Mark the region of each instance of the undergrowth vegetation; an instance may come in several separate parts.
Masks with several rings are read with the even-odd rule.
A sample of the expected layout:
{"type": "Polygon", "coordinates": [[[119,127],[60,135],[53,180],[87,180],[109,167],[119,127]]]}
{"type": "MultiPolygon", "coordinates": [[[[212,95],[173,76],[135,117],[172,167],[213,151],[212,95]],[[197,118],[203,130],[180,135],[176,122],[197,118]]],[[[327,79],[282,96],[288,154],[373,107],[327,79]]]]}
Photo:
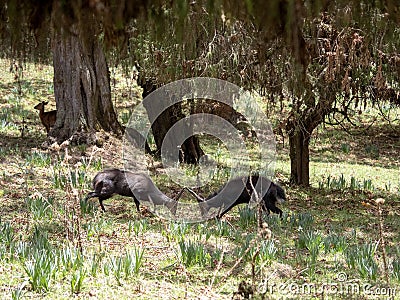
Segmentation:
{"type": "MultiPolygon", "coordinates": [[[[178,299],[231,299],[233,294],[240,295],[240,288],[249,284],[251,294],[258,299],[280,299],[284,297],[314,299],[338,299],[334,289],[341,284],[346,290],[340,297],[358,299],[375,299],[386,289],[382,299],[393,295],[395,288],[400,294],[400,205],[399,140],[388,139],[384,144],[384,130],[376,143],[371,144],[371,137],[364,133],[352,136],[328,126],[319,129],[311,148],[311,188],[294,187],[288,184],[289,166],[287,145],[278,144],[277,180],[287,189],[288,201],[280,207],[285,211],[281,220],[277,215],[262,216],[263,229],[259,228],[256,209],[240,206],[232,210],[222,219],[193,224],[178,223],[153,216],[147,209],[142,208],[141,215],[137,214],[132,199],[117,196],[106,201],[106,213],[101,213],[97,200],[83,202],[85,195],[91,188],[91,181],[96,172],[106,167],[121,167],[121,141],[110,136],[102,147],[91,146],[41,147],[47,137],[33,106],[39,101],[52,98],[52,80],[49,66],[28,66],[20,92],[11,74],[3,71],[0,107],[0,159],[2,166],[0,177],[0,201],[2,213],[0,219],[0,298],[5,299],[42,298],[49,299],[68,299],[75,294],[84,298],[113,299],[178,299]],[[378,198],[385,198],[384,203],[374,201],[378,198]],[[36,82],[31,78],[44,78],[36,82]]],[[[226,180],[225,156],[219,148],[205,140],[202,144],[218,163],[218,171],[214,173],[217,184],[200,189],[199,193],[204,196],[226,180]]],[[[180,189],[159,169],[152,175],[159,188],[172,198],[180,189]]],[[[118,114],[127,120],[129,112],[129,100],[133,108],[138,99],[115,100],[118,114]]],[[[126,87],[122,84],[113,86],[116,96],[126,87]]],[[[372,135],[376,135],[377,127],[371,127],[372,135]]],[[[395,132],[399,136],[399,126],[395,132]]]]}

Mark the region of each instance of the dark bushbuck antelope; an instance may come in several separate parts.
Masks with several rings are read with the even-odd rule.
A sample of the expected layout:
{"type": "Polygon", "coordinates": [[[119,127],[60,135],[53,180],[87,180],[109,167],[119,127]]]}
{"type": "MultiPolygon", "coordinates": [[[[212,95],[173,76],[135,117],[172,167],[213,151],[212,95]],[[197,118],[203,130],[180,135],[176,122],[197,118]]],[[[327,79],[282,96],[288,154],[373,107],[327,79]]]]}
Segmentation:
{"type": "Polygon", "coordinates": [[[216,192],[209,195],[201,204],[203,212],[207,214],[210,209],[214,208],[218,209],[217,217],[220,218],[235,206],[244,203],[250,203],[250,201],[257,201],[259,196],[260,198],[262,209],[269,214],[271,211],[278,214],[282,217],[282,210],[277,207],[276,204],[283,203],[286,199],[285,191],[277,184],[268,179],[268,178],[257,175],[239,177],[231,180],[225,184],[216,192]],[[255,190],[257,195],[253,194],[255,190]]]}
{"type": "Polygon", "coordinates": [[[50,111],[46,112],[44,110],[46,104],[47,106],[48,102],[43,101],[35,106],[34,109],[40,110],[39,111],[39,116],[42,123],[45,127],[48,134],[49,132],[51,127],[55,124],[56,120],[57,110],[50,111]]]}
{"type": "Polygon", "coordinates": [[[128,171],[117,169],[107,169],[100,172],[95,176],[92,183],[94,191],[89,193],[84,200],[86,201],[91,198],[98,197],[100,205],[103,211],[105,211],[103,201],[108,199],[117,194],[123,196],[132,197],[136,206],[137,211],[140,212],[140,204],[139,200],[148,202],[154,205],[154,207],[160,205],[165,205],[170,210],[173,215],[175,215],[177,207],[177,202],[174,200],[169,198],[158,189],[147,175],[140,173],[135,173],[128,171]]]}

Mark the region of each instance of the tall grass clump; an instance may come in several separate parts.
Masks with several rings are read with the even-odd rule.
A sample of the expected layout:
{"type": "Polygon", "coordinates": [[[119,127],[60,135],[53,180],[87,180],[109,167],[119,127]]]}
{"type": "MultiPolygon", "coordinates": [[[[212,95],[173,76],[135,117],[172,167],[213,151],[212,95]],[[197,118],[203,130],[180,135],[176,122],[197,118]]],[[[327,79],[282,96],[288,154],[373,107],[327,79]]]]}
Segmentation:
{"type": "Polygon", "coordinates": [[[50,166],[51,162],[51,157],[48,153],[38,152],[34,152],[27,154],[27,156],[25,158],[27,162],[29,162],[30,165],[33,165],[39,167],[46,167],[50,166]]]}
{"type": "Polygon", "coordinates": [[[12,291],[11,295],[11,299],[14,300],[18,300],[23,298],[25,291],[25,287],[27,283],[25,282],[21,284],[16,288],[12,291]]]}
{"type": "Polygon", "coordinates": [[[11,247],[14,243],[15,237],[16,237],[13,229],[10,223],[8,222],[2,222],[0,217],[0,243],[4,245],[6,249],[10,249],[11,247]]]}
{"type": "Polygon", "coordinates": [[[48,250],[52,248],[52,247],[48,239],[47,232],[42,228],[39,226],[35,225],[33,232],[30,238],[29,239],[31,247],[31,250],[41,250],[46,249],[48,250]]]}
{"type": "Polygon", "coordinates": [[[84,170],[88,169],[91,165],[96,171],[100,171],[103,169],[103,165],[102,158],[82,157],[81,158],[81,162],[84,170]]]}
{"type": "Polygon", "coordinates": [[[276,259],[278,251],[278,249],[276,246],[274,241],[270,239],[266,240],[262,240],[260,245],[259,250],[258,256],[256,262],[263,262],[269,264],[274,260],[276,259]]]}
{"type": "MultiPolygon", "coordinates": [[[[121,280],[123,275],[122,272],[123,267],[122,266],[122,261],[121,257],[117,257],[113,256],[109,259],[109,267],[108,267],[111,271],[118,284],[118,285],[122,285],[122,284],[121,280]]],[[[107,273],[106,275],[108,275],[107,273]]]]}
{"type": "Polygon", "coordinates": [[[312,259],[315,263],[316,258],[323,247],[323,240],[322,236],[318,233],[312,230],[301,230],[299,234],[297,244],[298,248],[302,249],[306,249],[309,250],[312,259]]]}
{"type": "Polygon", "coordinates": [[[245,208],[239,208],[239,218],[238,223],[241,228],[244,229],[251,227],[255,228],[256,223],[257,225],[257,220],[256,211],[255,209],[251,209],[247,206],[243,207],[245,208]]]}
{"type": "Polygon", "coordinates": [[[313,278],[315,274],[316,265],[317,259],[320,253],[324,248],[323,238],[319,233],[312,230],[300,230],[297,243],[297,247],[301,249],[306,249],[309,251],[309,255],[307,258],[308,268],[308,272],[309,276],[313,278]]]}
{"type": "Polygon", "coordinates": [[[34,220],[39,220],[43,218],[45,218],[51,220],[53,212],[52,209],[54,201],[54,198],[50,197],[46,199],[46,198],[45,198],[41,196],[37,197],[29,198],[26,201],[27,206],[30,212],[32,213],[34,220]]]}
{"type": "Polygon", "coordinates": [[[126,250],[125,254],[121,257],[122,263],[125,279],[133,275],[137,276],[139,273],[141,267],[142,267],[144,259],[143,260],[144,250],[136,247],[131,250],[126,250]]]}
{"type": "Polygon", "coordinates": [[[29,240],[28,245],[26,244],[20,243],[20,254],[26,258],[23,264],[24,271],[29,279],[29,282],[33,290],[39,292],[45,292],[49,291],[50,285],[54,279],[58,265],[58,258],[53,248],[48,240],[46,232],[38,226],[35,226],[32,234],[29,240]],[[30,247],[26,250],[26,246],[30,247]]]}
{"type": "Polygon", "coordinates": [[[281,217],[279,215],[273,214],[268,215],[264,215],[263,220],[267,223],[269,228],[273,229],[273,231],[278,230],[280,230],[282,227],[282,223],[288,222],[287,221],[288,215],[285,211],[282,215],[282,220],[281,217]]]}
{"type": "Polygon", "coordinates": [[[64,190],[66,187],[68,182],[67,177],[62,171],[60,168],[54,167],[52,169],[53,174],[52,175],[53,183],[53,187],[56,188],[64,190]]]}
{"type": "Polygon", "coordinates": [[[392,261],[393,272],[393,276],[396,280],[400,282],[400,259],[399,259],[392,261]]]}
{"type": "Polygon", "coordinates": [[[243,260],[248,261],[250,261],[252,258],[256,249],[254,246],[256,235],[255,233],[250,233],[252,234],[248,234],[245,236],[242,234],[236,236],[236,240],[239,244],[237,248],[235,248],[234,253],[234,257],[243,257],[243,260]],[[253,246],[253,248],[249,247],[253,246]]]}
{"type": "Polygon", "coordinates": [[[347,265],[351,268],[357,270],[361,278],[366,278],[376,280],[378,275],[378,265],[374,257],[376,250],[378,246],[378,242],[376,243],[370,243],[361,245],[357,245],[352,247],[347,248],[344,252],[347,265]]]}
{"type": "Polygon", "coordinates": [[[4,244],[0,244],[0,261],[6,258],[7,258],[7,254],[8,252],[6,246],[4,244]]]}
{"type": "Polygon", "coordinates": [[[80,268],[73,272],[73,273],[71,277],[70,285],[71,293],[73,294],[77,294],[81,292],[82,291],[83,283],[83,282],[87,275],[87,273],[86,269],[82,266],[80,268]]]}
{"type": "Polygon", "coordinates": [[[76,270],[81,269],[84,263],[84,258],[79,250],[75,248],[68,247],[64,247],[64,248],[58,250],[57,254],[58,258],[58,265],[59,269],[63,269],[65,274],[71,270],[76,270]]]}
{"type": "Polygon", "coordinates": [[[324,244],[325,253],[334,252],[343,252],[347,249],[348,245],[348,242],[345,236],[339,235],[336,233],[332,233],[324,238],[323,242],[324,244]]]}
{"type": "Polygon", "coordinates": [[[79,203],[80,203],[80,210],[82,215],[89,215],[93,216],[96,210],[95,209],[95,205],[93,201],[86,201],[84,200],[86,199],[82,198],[79,203]]]}
{"type": "Polygon", "coordinates": [[[31,247],[30,243],[28,242],[23,241],[19,241],[15,243],[14,252],[14,254],[18,259],[23,260],[27,259],[29,255],[31,247]]]}
{"type": "Polygon", "coordinates": [[[167,228],[162,230],[162,235],[166,237],[168,241],[169,242],[174,241],[178,241],[183,240],[185,236],[189,233],[189,225],[184,223],[176,223],[170,222],[172,223],[169,223],[167,228]]]}
{"type": "Polygon", "coordinates": [[[184,266],[189,267],[196,265],[203,267],[210,263],[211,259],[210,254],[206,250],[202,242],[194,241],[186,241],[182,240],[177,244],[179,244],[180,254],[181,261],[184,266]]]}
{"type": "Polygon", "coordinates": [[[360,190],[368,191],[372,191],[375,189],[372,183],[372,179],[364,179],[360,180],[353,176],[351,176],[349,180],[345,178],[344,174],[342,174],[338,177],[332,176],[330,175],[325,179],[319,181],[318,184],[319,189],[343,190],[347,189],[351,190],[355,190],[362,191],[360,190]]]}
{"type": "Polygon", "coordinates": [[[57,268],[57,264],[56,257],[53,252],[45,249],[39,250],[38,249],[35,251],[33,251],[32,255],[29,260],[25,261],[23,267],[25,272],[29,279],[29,283],[30,283],[33,290],[39,292],[45,292],[49,291],[51,283],[55,278],[57,268]]]}
{"type": "Polygon", "coordinates": [[[314,219],[312,215],[311,214],[307,212],[308,213],[303,213],[293,214],[288,218],[284,219],[284,222],[288,222],[286,223],[292,228],[299,228],[300,230],[307,229],[311,228],[314,223],[314,219]]]}
{"type": "Polygon", "coordinates": [[[90,188],[91,184],[92,183],[88,180],[87,179],[86,173],[85,171],[78,168],[77,168],[73,170],[70,170],[68,175],[69,179],[70,184],[71,182],[72,187],[82,189],[86,189],[90,188]]]}
{"type": "Polygon", "coordinates": [[[215,225],[213,229],[212,230],[213,234],[219,237],[230,237],[232,234],[232,229],[228,223],[222,220],[218,219],[215,221],[215,225]]]}
{"type": "Polygon", "coordinates": [[[128,231],[130,237],[130,233],[133,231],[136,237],[138,237],[140,233],[146,232],[148,227],[148,223],[147,219],[140,219],[142,220],[137,220],[132,224],[131,220],[130,222],[129,220],[128,227],[128,231]]]}
{"type": "Polygon", "coordinates": [[[133,275],[138,275],[141,267],[143,264],[143,258],[144,250],[135,247],[131,250],[126,250],[123,256],[114,256],[109,259],[109,267],[116,280],[119,285],[123,285],[122,284],[121,278],[127,279],[133,275]]]}

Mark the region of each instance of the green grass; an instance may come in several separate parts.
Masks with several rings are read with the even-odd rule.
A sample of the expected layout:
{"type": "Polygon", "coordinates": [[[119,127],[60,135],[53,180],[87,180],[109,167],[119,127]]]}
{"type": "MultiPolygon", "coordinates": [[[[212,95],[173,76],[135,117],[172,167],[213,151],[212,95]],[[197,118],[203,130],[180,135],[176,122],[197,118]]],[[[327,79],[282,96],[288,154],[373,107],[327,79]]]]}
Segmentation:
{"type": "MultiPolygon", "coordinates": [[[[399,141],[391,137],[399,132],[398,124],[393,131],[384,126],[383,120],[378,121],[366,132],[354,131],[352,135],[328,126],[318,128],[312,140],[310,169],[312,186],[306,189],[289,185],[288,147],[278,144],[277,176],[287,191],[288,201],[282,207],[284,212],[282,220],[277,215],[262,216],[270,232],[270,238],[261,238],[257,233],[257,220],[255,211],[243,206],[235,208],[221,220],[212,220],[197,224],[183,224],[157,218],[143,208],[141,215],[137,214],[132,199],[116,196],[106,201],[106,214],[100,211],[97,199],[82,201],[91,187],[91,181],[96,172],[107,167],[122,167],[121,154],[121,142],[111,136],[101,150],[93,146],[71,146],[67,153],[42,149],[41,145],[46,138],[44,129],[33,106],[42,99],[49,99],[54,107],[51,67],[28,65],[20,95],[11,74],[4,71],[0,72],[3,83],[0,92],[0,159],[2,166],[0,174],[0,201],[2,209],[0,224],[0,299],[69,299],[73,297],[107,299],[194,299],[201,296],[207,299],[231,299],[242,281],[251,284],[255,279],[255,297],[260,300],[264,291],[266,299],[338,299],[335,295],[325,294],[325,298],[318,292],[294,294],[276,287],[292,284],[292,288],[313,284],[316,288],[328,283],[370,284],[375,287],[386,287],[384,272],[378,214],[374,199],[383,196],[383,224],[389,274],[389,288],[397,288],[397,298],[400,292],[400,217],[399,141]],[[20,129],[25,123],[24,138],[20,129]]],[[[215,182],[196,190],[204,197],[227,179],[227,167],[231,162],[226,150],[213,140],[205,137],[201,144],[218,165],[215,182]]],[[[112,89],[117,110],[121,119],[127,119],[127,113],[139,99],[123,96],[141,94],[135,90],[129,90],[126,81],[119,77],[112,89]]],[[[171,198],[181,189],[161,171],[152,175],[158,187],[171,198]]],[[[353,299],[376,299],[375,295],[353,294],[353,299]]],[[[367,123],[376,112],[372,110],[359,117],[367,123]]],[[[189,175],[196,175],[197,168],[185,168],[189,175]]],[[[183,201],[196,201],[185,194],[183,201]]],[[[6,66],[8,61],[1,60],[0,64],[6,66]]]]}

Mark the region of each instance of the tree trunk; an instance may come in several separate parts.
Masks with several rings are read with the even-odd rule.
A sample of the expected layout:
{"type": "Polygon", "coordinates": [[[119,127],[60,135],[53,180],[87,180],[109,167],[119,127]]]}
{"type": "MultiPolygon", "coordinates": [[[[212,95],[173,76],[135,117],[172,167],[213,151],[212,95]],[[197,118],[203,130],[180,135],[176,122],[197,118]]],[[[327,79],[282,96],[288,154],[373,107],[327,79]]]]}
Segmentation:
{"type": "Polygon", "coordinates": [[[199,162],[200,157],[204,155],[204,151],[201,149],[199,140],[197,136],[193,135],[194,136],[190,136],[182,145],[181,148],[180,157],[180,161],[182,161],[188,164],[193,164],[197,165],[199,162]]]}
{"type": "Polygon", "coordinates": [[[291,175],[290,179],[291,183],[305,186],[309,186],[309,145],[312,133],[317,126],[322,123],[326,115],[331,111],[335,96],[334,94],[330,95],[328,93],[326,99],[317,103],[317,104],[312,107],[310,106],[302,112],[292,113],[288,118],[286,124],[286,131],[289,137],[290,156],[291,164],[291,175]]]}
{"type": "Polygon", "coordinates": [[[182,145],[178,145],[179,143],[175,141],[173,135],[169,135],[170,140],[166,142],[165,136],[173,125],[184,117],[180,103],[173,105],[162,112],[158,117],[151,114],[156,111],[150,107],[156,103],[151,103],[147,102],[144,106],[148,114],[151,124],[152,131],[157,149],[155,154],[160,156],[163,143],[169,143],[168,149],[172,149],[176,145],[180,146],[179,161],[191,164],[197,164],[200,158],[204,153],[200,146],[198,137],[191,134],[193,131],[189,123],[184,129],[188,138],[184,141],[182,145]]]}
{"type": "Polygon", "coordinates": [[[290,153],[291,167],[291,171],[290,182],[298,185],[309,186],[309,151],[310,133],[305,133],[298,127],[293,130],[293,133],[289,137],[290,153]]]}
{"type": "Polygon", "coordinates": [[[80,22],[71,26],[69,30],[54,29],[52,45],[54,72],[54,90],[57,107],[57,119],[54,127],[50,132],[50,136],[55,137],[59,143],[77,134],[82,132],[91,134],[101,128],[106,131],[121,135],[122,129],[112,105],[109,73],[105,56],[99,42],[97,21],[90,12],[83,13],[80,22]]]}
{"type": "MultiPolygon", "coordinates": [[[[158,111],[156,107],[161,107],[159,101],[169,101],[169,99],[158,99],[152,102],[146,101],[143,103],[148,115],[151,125],[152,131],[157,149],[155,155],[160,157],[161,153],[162,142],[171,144],[167,148],[172,149],[177,143],[172,135],[169,137],[173,140],[164,141],[165,136],[173,125],[180,120],[185,117],[182,108],[182,102],[170,106],[158,116],[154,113],[158,111]]],[[[200,146],[199,140],[197,136],[191,134],[193,131],[189,123],[185,128],[186,135],[184,135],[189,137],[180,145],[180,151],[179,158],[180,162],[184,162],[190,164],[197,164],[200,158],[204,153],[200,146]]],[[[140,84],[143,89],[143,98],[144,98],[156,89],[156,86],[148,81],[144,81],[140,84]]]]}

